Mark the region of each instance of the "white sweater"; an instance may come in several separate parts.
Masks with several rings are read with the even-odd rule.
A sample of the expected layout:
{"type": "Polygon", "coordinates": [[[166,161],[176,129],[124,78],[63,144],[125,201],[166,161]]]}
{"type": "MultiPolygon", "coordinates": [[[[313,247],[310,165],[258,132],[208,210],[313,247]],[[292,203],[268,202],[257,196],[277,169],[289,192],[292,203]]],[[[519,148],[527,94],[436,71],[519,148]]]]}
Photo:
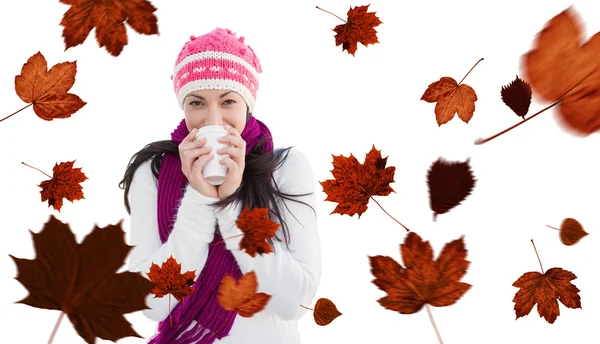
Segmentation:
{"type": "MultiPolygon", "coordinates": [[[[229,335],[214,343],[227,344],[256,343],[267,344],[301,344],[297,321],[308,311],[302,305],[312,308],[315,295],[320,283],[321,273],[321,248],[317,228],[316,215],[310,207],[293,201],[283,200],[280,204],[280,209],[289,231],[291,253],[284,243],[273,239],[276,252],[264,255],[257,254],[254,258],[238,248],[241,236],[225,240],[226,248],[231,251],[243,273],[255,271],[258,283],[257,291],[272,295],[265,309],[248,318],[237,315],[229,335]]],[[[157,218],[157,181],[151,173],[150,160],[140,165],[133,178],[129,193],[131,212],[130,245],[134,246],[129,256],[129,271],[140,272],[146,277],[153,262],[160,266],[171,255],[180,263],[182,272],[196,269],[196,279],[202,270],[208,255],[208,245],[213,239],[217,220],[224,239],[242,233],[235,223],[241,211],[240,206],[229,205],[221,211],[209,205],[219,199],[202,195],[187,184],[176,215],[173,229],[167,241],[162,245],[159,236],[157,218]]],[[[311,205],[316,210],[315,182],[310,163],[304,154],[292,148],[280,169],[273,174],[281,191],[293,194],[314,193],[310,195],[295,198],[311,205]]],[[[152,320],[163,321],[178,302],[171,295],[171,309],[168,308],[168,295],[157,299],[151,293],[146,299],[146,303],[151,309],[144,310],[143,314],[152,320]]],[[[278,238],[285,240],[280,226],[276,234],[278,238]]]]}

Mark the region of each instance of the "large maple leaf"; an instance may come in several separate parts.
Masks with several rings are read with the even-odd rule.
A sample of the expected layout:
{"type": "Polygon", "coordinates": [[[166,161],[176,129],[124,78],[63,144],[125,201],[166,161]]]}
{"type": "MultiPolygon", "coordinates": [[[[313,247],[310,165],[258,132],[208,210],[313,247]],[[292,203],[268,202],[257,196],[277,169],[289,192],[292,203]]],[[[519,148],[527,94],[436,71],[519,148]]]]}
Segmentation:
{"type": "Polygon", "coordinates": [[[347,158],[341,155],[337,156],[332,155],[334,169],[331,171],[335,179],[319,182],[327,196],[325,200],[339,203],[336,207],[330,214],[336,213],[350,215],[358,214],[359,220],[362,213],[366,211],[369,200],[373,195],[385,196],[395,191],[388,185],[394,181],[395,166],[385,167],[387,158],[381,158],[381,152],[375,149],[373,144],[371,151],[366,155],[364,164],[360,164],[352,154],[347,158]]]}
{"type": "Polygon", "coordinates": [[[559,122],[572,132],[584,136],[600,130],[600,33],[596,33],[585,43],[581,44],[584,38],[583,24],[574,9],[570,6],[550,20],[541,31],[534,42],[534,47],[522,57],[521,62],[524,75],[531,85],[534,95],[539,97],[548,102],[560,101],[557,106],[559,122]]]}
{"type": "Polygon", "coordinates": [[[63,204],[63,197],[70,201],[85,199],[82,191],[82,187],[79,183],[83,182],[88,179],[85,174],[81,172],[81,168],[73,168],[75,160],[68,162],[62,162],[59,164],[55,164],[53,171],[53,176],[50,180],[42,181],[39,187],[43,188],[40,192],[42,202],[48,200],[48,206],[52,206],[59,212],[63,204]]]}
{"type": "Polygon", "coordinates": [[[545,318],[548,323],[554,323],[560,313],[558,302],[559,301],[568,308],[581,308],[580,296],[578,295],[579,289],[569,281],[577,278],[576,275],[569,271],[556,267],[548,270],[543,274],[539,272],[526,272],[513,283],[514,287],[520,288],[515,295],[513,299],[516,318],[522,317],[529,314],[535,304],[538,304],[537,308],[539,316],[545,318]]]}
{"type": "Polygon", "coordinates": [[[467,251],[464,245],[463,237],[445,244],[437,260],[433,260],[433,250],[428,241],[423,241],[419,235],[414,232],[409,232],[400,248],[405,267],[396,262],[393,258],[386,256],[368,256],[370,260],[371,272],[375,277],[373,283],[389,295],[377,300],[383,307],[405,314],[411,314],[417,312],[426,304],[438,307],[452,305],[470,289],[471,285],[459,281],[466,272],[470,262],[465,259],[467,251]]]}
{"type": "Polygon", "coordinates": [[[376,12],[367,12],[369,5],[364,6],[357,6],[353,8],[351,7],[347,13],[348,17],[346,23],[338,25],[332,30],[337,33],[335,36],[336,46],[342,45],[343,50],[347,50],[348,53],[354,56],[357,49],[357,43],[361,43],[365,46],[371,44],[378,43],[377,32],[374,27],[383,24],[376,15],[376,12]]]}
{"type": "Polygon", "coordinates": [[[18,270],[17,280],[30,292],[28,296],[17,302],[38,308],[56,310],[66,313],[78,334],[89,344],[95,343],[96,337],[113,341],[129,336],[142,337],[133,330],[130,324],[122,314],[129,313],[150,308],[145,303],[145,299],[153,287],[152,283],[139,273],[127,272],[115,273],[123,264],[132,246],[127,245],[124,240],[125,234],[122,228],[122,220],[116,225],[109,225],[103,228],[96,226],[79,245],[68,226],[52,216],[39,233],[31,232],[37,257],[32,260],[19,258],[9,255],[15,262],[18,270]]]}
{"type": "Polygon", "coordinates": [[[223,308],[230,311],[236,311],[241,317],[251,317],[256,313],[264,309],[267,303],[270,299],[271,295],[264,293],[257,293],[258,284],[256,278],[256,274],[253,270],[242,276],[237,282],[232,275],[226,274],[221,280],[217,297],[218,301],[223,308]]]}
{"type": "Polygon", "coordinates": [[[154,285],[154,287],[151,292],[155,294],[155,298],[159,298],[169,294],[173,295],[178,302],[183,302],[184,298],[191,294],[194,290],[192,286],[194,284],[195,274],[195,270],[181,273],[181,264],[176,261],[171,255],[160,267],[153,262],[147,275],[150,280],[154,285]]]}
{"type": "Polygon", "coordinates": [[[60,2],[71,6],[64,15],[60,23],[64,28],[62,34],[65,41],[65,50],[83,43],[92,29],[96,27],[96,39],[100,47],[105,47],[112,56],[119,56],[128,40],[125,26],[125,22],[138,33],[147,35],[158,34],[157,18],[153,13],[157,10],[148,0],[60,0],[60,2]]]}
{"type": "Polygon", "coordinates": [[[33,109],[37,116],[45,120],[50,121],[57,118],[67,118],[87,104],[78,96],[68,92],[75,82],[75,77],[77,70],[77,65],[76,61],[59,63],[53,66],[48,70],[47,62],[43,55],[39,51],[29,58],[22,68],[20,75],[15,76],[15,90],[20,99],[27,103],[33,104],[33,109]]]}
{"type": "Polygon", "coordinates": [[[239,244],[241,250],[245,250],[250,256],[255,257],[257,253],[260,254],[267,254],[273,252],[272,248],[266,239],[274,237],[276,232],[280,225],[268,218],[268,208],[255,208],[249,211],[247,207],[242,210],[236,222],[236,224],[240,230],[245,234],[239,244]]]}

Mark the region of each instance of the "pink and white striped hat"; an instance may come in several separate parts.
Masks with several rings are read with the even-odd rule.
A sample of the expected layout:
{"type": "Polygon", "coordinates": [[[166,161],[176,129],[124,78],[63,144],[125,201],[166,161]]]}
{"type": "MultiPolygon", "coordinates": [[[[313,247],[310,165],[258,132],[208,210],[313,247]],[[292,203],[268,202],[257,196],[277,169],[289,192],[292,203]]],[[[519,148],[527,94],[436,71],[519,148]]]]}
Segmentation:
{"type": "Polygon", "coordinates": [[[183,101],[185,97],[196,90],[211,89],[226,89],[235,91],[243,97],[249,108],[250,113],[255,109],[256,95],[259,85],[259,73],[262,73],[260,62],[251,47],[245,44],[243,36],[238,39],[230,29],[217,28],[207,34],[197,37],[191,36],[189,41],[185,44],[176,61],[174,71],[171,77],[180,108],[183,109],[184,105],[183,101]]]}

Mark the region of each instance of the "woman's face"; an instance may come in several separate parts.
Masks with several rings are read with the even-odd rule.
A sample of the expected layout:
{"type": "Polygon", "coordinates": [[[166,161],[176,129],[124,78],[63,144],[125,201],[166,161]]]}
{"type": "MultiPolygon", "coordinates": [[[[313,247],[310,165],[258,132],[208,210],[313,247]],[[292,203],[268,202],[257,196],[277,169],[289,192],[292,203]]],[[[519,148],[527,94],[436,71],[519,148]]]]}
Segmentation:
{"type": "Polygon", "coordinates": [[[195,128],[201,128],[208,125],[229,125],[233,127],[241,134],[245,126],[247,105],[242,97],[234,91],[224,89],[212,90],[201,90],[195,91],[186,96],[184,100],[184,113],[188,131],[192,131],[195,128]]]}

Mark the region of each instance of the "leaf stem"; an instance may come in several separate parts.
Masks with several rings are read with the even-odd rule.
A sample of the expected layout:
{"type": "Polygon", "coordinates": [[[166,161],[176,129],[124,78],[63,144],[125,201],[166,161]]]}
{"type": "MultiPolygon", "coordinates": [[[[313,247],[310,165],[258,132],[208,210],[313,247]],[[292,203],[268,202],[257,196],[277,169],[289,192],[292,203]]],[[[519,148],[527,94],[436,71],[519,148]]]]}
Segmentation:
{"type": "Polygon", "coordinates": [[[301,304],[300,306],[306,309],[310,310],[314,310],[315,309],[309,308],[301,304]]]}
{"type": "Polygon", "coordinates": [[[241,234],[240,234],[226,238],[219,241],[211,244],[210,246],[213,246],[220,243],[225,241],[226,240],[240,236],[244,235],[244,233],[243,233],[241,234]]]}
{"type": "Polygon", "coordinates": [[[544,274],[544,270],[540,259],[538,254],[537,250],[533,241],[533,239],[531,239],[531,241],[532,243],[537,257],[542,271],[542,274],[544,274]]]}
{"type": "Polygon", "coordinates": [[[49,339],[48,344],[52,344],[52,343],[57,332],[59,326],[65,314],[63,311],[61,311],[49,339]]]}
{"type": "Polygon", "coordinates": [[[438,329],[433,318],[430,308],[429,304],[426,304],[425,306],[427,310],[429,317],[431,323],[436,333],[438,340],[440,344],[443,344],[443,341],[440,334],[438,329]]]}
{"type": "Polygon", "coordinates": [[[461,80],[457,85],[460,85],[464,80],[470,73],[475,67],[480,62],[483,60],[484,60],[484,58],[480,58],[467,73],[461,80]]]}
{"type": "Polygon", "coordinates": [[[404,225],[387,212],[371,195],[370,197],[385,213],[395,221],[401,225],[401,226],[405,228],[407,232],[411,231],[404,225]]]}
{"type": "Polygon", "coordinates": [[[37,170],[44,174],[50,178],[51,178],[53,177],[44,172],[40,170],[39,169],[27,164],[23,162],[21,163],[27,166],[37,170]]]}
{"type": "Polygon", "coordinates": [[[316,6],[316,8],[328,13],[333,15],[343,21],[345,22],[347,21],[343,19],[333,13],[330,12],[323,9],[318,6],[316,6]]]}
{"type": "Polygon", "coordinates": [[[560,228],[553,227],[549,225],[545,225],[548,227],[553,229],[561,231],[560,230],[560,228]]]}
{"type": "Polygon", "coordinates": [[[32,105],[33,105],[33,103],[29,103],[31,104],[28,104],[22,108],[16,111],[10,115],[1,119],[0,118],[0,122],[1,122],[11,117],[21,111],[32,105]]]}

